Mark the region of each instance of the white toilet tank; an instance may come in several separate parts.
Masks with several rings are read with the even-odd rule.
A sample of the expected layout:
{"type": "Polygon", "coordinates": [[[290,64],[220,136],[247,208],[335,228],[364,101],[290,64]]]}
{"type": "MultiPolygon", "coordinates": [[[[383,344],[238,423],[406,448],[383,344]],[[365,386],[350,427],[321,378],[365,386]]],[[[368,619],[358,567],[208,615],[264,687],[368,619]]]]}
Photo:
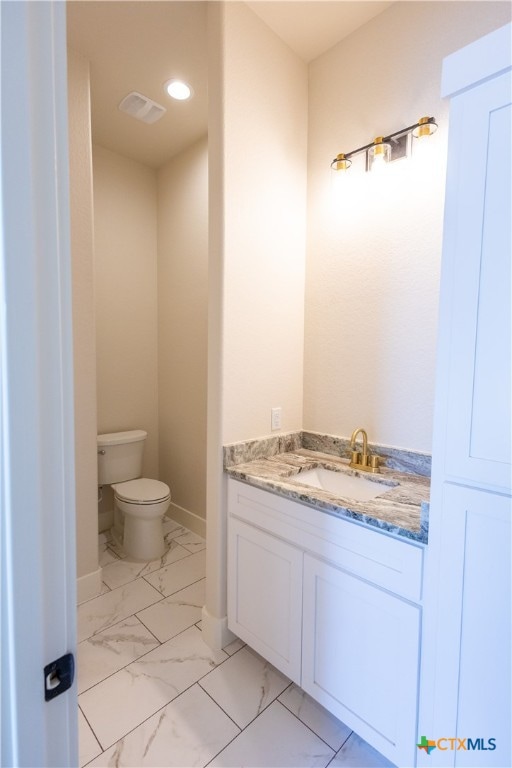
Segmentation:
{"type": "Polygon", "coordinates": [[[145,440],[147,436],[147,432],[143,430],[133,430],[121,432],[97,435],[98,465],[98,485],[109,485],[141,477],[142,471],[142,459],[145,440]]]}

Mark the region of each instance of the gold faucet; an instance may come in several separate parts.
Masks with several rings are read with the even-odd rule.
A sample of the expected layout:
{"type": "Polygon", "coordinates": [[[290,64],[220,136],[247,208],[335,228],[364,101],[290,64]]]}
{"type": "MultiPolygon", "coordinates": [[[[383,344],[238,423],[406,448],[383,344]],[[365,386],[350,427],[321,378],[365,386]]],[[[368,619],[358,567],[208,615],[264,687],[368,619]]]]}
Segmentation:
{"type": "Polygon", "coordinates": [[[379,466],[380,456],[368,454],[368,440],[366,431],[362,428],[358,428],[353,431],[351,438],[351,456],[350,467],[362,471],[376,473],[380,472],[379,466]],[[362,434],[363,444],[362,452],[355,450],[355,441],[360,432],[362,434]]]}

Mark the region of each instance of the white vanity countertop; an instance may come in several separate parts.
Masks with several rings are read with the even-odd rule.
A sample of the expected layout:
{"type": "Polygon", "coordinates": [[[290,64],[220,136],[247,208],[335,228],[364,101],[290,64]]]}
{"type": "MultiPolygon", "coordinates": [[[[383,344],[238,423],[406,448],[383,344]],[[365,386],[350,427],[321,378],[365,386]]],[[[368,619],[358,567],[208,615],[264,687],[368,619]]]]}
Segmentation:
{"type": "Polygon", "coordinates": [[[430,493],[430,477],[402,472],[382,467],[380,473],[376,474],[351,470],[347,459],[303,448],[297,449],[265,458],[257,459],[225,468],[229,476],[259,488],[270,491],[337,516],[355,520],[390,533],[423,543],[428,542],[428,501],[430,493]],[[327,491],[299,484],[298,475],[302,472],[319,466],[356,475],[378,482],[390,481],[399,484],[391,486],[376,498],[366,501],[359,501],[347,498],[340,498],[327,491]]]}

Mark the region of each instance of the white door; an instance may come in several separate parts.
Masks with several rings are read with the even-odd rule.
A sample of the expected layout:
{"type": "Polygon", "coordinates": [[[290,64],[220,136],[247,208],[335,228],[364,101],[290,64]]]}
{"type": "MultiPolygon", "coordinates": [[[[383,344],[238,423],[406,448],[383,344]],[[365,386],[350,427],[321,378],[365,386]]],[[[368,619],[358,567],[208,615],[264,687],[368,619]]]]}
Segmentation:
{"type": "Polygon", "coordinates": [[[2,766],[72,766],[78,762],[76,685],[51,700],[45,700],[45,690],[65,682],[62,669],[50,676],[46,687],[44,669],[52,662],[75,651],[76,589],[74,516],[75,512],[71,315],[67,132],[65,3],[0,3],[1,66],[0,185],[0,340],[1,350],[0,405],[1,608],[2,626],[1,665],[2,680],[1,759],[2,766]]]}

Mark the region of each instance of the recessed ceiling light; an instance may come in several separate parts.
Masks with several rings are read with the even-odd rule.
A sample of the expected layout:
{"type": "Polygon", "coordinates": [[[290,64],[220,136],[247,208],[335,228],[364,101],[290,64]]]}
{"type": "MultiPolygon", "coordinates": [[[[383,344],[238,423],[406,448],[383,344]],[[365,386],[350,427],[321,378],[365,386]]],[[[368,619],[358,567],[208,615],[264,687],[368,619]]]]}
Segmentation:
{"type": "Polygon", "coordinates": [[[182,81],[176,80],[171,80],[166,83],[165,88],[168,94],[173,98],[179,100],[185,100],[190,99],[193,94],[191,87],[182,81]]]}

